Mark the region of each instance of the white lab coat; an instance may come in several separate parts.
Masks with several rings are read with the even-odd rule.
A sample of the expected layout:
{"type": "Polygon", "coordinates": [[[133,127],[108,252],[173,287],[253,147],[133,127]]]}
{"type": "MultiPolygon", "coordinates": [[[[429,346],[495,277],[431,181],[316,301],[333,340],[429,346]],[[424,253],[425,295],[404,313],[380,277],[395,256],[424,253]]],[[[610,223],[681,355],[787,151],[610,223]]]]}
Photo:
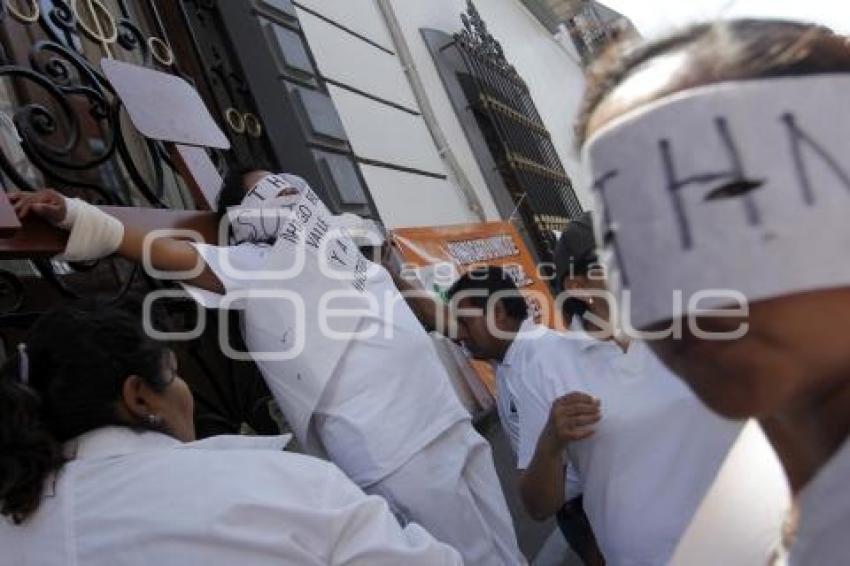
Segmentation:
{"type": "Polygon", "coordinates": [[[280,452],[281,439],[225,437],[185,445],[167,436],[151,432],[139,433],[123,428],[104,428],[85,435],[69,447],[77,456],[63,468],[55,483],[49,483],[38,513],[21,527],[0,518],[0,566],[143,566],[324,565],[335,564],[375,566],[462,564],[457,551],[437,541],[415,523],[401,528],[382,498],[366,495],[332,465],[309,457],[280,452]]]}

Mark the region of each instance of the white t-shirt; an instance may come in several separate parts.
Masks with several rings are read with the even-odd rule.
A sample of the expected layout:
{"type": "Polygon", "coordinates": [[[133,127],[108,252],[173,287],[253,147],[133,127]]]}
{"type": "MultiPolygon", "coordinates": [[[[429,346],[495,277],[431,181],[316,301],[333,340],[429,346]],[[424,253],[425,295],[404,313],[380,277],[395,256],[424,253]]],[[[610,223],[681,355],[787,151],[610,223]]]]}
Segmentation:
{"type": "MultiPolygon", "coordinates": [[[[246,291],[251,295],[230,305],[241,310],[244,342],[303,446],[313,454],[325,453],[357,483],[364,487],[379,481],[456,423],[471,418],[458,399],[428,335],[405,302],[386,270],[364,258],[351,239],[326,228],[334,225],[335,219],[308,188],[304,200],[303,225],[291,230],[286,223],[280,225],[281,235],[273,245],[248,243],[225,247],[194,245],[224,286],[229,300],[246,291]],[[274,359],[276,354],[287,354],[290,359],[274,359]],[[341,265],[341,272],[327,271],[341,265]],[[287,236],[300,233],[302,239],[287,236]],[[315,414],[315,428],[310,426],[315,414]]],[[[201,302],[211,295],[186,287],[201,302]]]]}
{"type": "Polygon", "coordinates": [[[517,375],[517,369],[513,360],[517,346],[516,340],[508,350],[502,362],[493,364],[495,370],[497,391],[496,406],[502,428],[509,441],[512,452],[516,456],[519,443],[519,417],[516,396],[512,382],[521,376],[517,375]]]}
{"type": "Polygon", "coordinates": [[[644,343],[634,341],[625,354],[615,343],[598,341],[580,332],[571,332],[558,348],[548,348],[545,364],[538,353],[528,364],[538,364],[540,379],[519,381],[517,388],[520,418],[519,467],[526,468],[532,459],[538,438],[545,425],[552,403],[558,398],[571,392],[583,392],[600,399],[602,418],[593,437],[568,445],[566,457],[582,481],[585,509],[607,563],[613,566],[666,564],[742,425],[721,419],[707,410],[682,383],[662,365],[644,343]]]}
{"type": "Polygon", "coordinates": [[[804,488],[798,496],[799,514],[799,525],[789,562],[789,566],[832,565],[847,564],[850,560],[850,440],[846,440],[843,446],[804,488]]]}
{"type": "MultiPolygon", "coordinates": [[[[532,319],[527,319],[521,326],[517,335],[506,352],[502,361],[496,365],[497,387],[497,407],[502,427],[509,439],[515,457],[517,456],[520,442],[520,426],[519,403],[517,396],[517,382],[522,381],[546,380],[545,372],[557,373],[565,368],[549,365],[556,364],[562,357],[561,349],[571,347],[568,339],[564,335],[546,327],[534,323],[532,319]]],[[[569,501],[581,494],[581,481],[574,466],[568,466],[565,487],[565,501],[569,501]]],[[[548,410],[544,417],[548,419],[548,410]]],[[[535,388],[529,384],[525,387],[535,388]]]]}
{"type": "Polygon", "coordinates": [[[461,565],[461,559],[455,550],[433,539],[422,527],[411,523],[402,529],[382,498],[367,496],[334,466],[316,459],[282,451],[281,438],[222,437],[184,445],[173,438],[152,432],[139,433],[118,427],[96,430],[73,442],[75,457],[49,486],[37,514],[20,527],[0,516],[0,564],[13,566],[119,566],[140,565],[175,566],[290,565],[319,566],[461,565]]]}

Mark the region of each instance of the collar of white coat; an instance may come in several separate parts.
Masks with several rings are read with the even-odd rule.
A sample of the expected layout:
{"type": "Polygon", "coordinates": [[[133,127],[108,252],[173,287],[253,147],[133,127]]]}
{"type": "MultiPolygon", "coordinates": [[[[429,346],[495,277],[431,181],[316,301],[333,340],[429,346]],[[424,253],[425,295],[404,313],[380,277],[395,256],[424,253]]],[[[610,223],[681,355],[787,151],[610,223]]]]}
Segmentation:
{"type": "Polygon", "coordinates": [[[523,344],[526,340],[533,339],[535,334],[540,330],[531,316],[523,321],[516,335],[507,350],[500,365],[504,367],[510,367],[519,354],[523,344]]]}
{"type": "Polygon", "coordinates": [[[87,460],[107,458],[152,451],[176,449],[227,450],[263,450],[282,451],[291,439],[293,435],[269,436],[218,436],[194,442],[184,443],[168,435],[151,431],[138,431],[125,427],[114,426],[97,429],[84,434],[66,443],[65,452],[70,459],[87,460]]]}

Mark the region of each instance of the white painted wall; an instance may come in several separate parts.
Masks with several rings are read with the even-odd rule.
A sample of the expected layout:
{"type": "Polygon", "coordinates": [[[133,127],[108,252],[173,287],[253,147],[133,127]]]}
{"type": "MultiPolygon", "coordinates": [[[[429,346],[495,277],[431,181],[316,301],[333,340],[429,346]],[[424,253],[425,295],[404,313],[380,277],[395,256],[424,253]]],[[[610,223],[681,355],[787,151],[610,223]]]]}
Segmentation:
{"type": "MultiPolygon", "coordinates": [[[[333,21],[342,23],[347,28],[392,51],[393,46],[392,39],[384,23],[378,8],[373,0],[293,0],[296,2],[312,10],[333,21]]],[[[299,11],[299,19],[303,16],[303,12],[299,11]]]]}
{"type": "Polygon", "coordinates": [[[311,14],[302,11],[299,18],[300,23],[306,34],[311,40],[310,46],[321,73],[325,76],[383,99],[389,100],[408,108],[417,109],[417,103],[400,61],[396,55],[381,50],[351,34],[344,32],[311,14]]]}
{"type": "MultiPolygon", "coordinates": [[[[381,100],[330,84],[328,88],[355,154],[360,158],[445,176],[444,179],[369,165],[361,165],[361,169],[382,220],[388,228],[475,222],[478,218],[466,205],[458,185],[452,177],[422,117],[382,102],[386,101],[416,112],[420,110],[400,60],[397,56],[339,28],[301,8],[297,8],[299,19],[322,76],[381,100]]],[[[393,52],[394,46],[382,14],[373,0],[299,0],[301,5],[393,52]]],[[[494,216],[496,209],[488,195],[487,203],[494,216]]]]}
{"type": "MultiPolygon", "coordinates": [[[[557,151],[575,185],[577,195],[585,207],[590,207],[592,199],[586,188],[574,146],[573,125],[577,115],[584,87],[583,71],[576,55],[560,44],[518,0],[477,0],[476,5],[492,34],[501,42],[507,57],[526,81],[543,120],[551,134],[557,151]]],[[[466,9],[466,0],[391,0],[408,40],[418,69],[428,89],[431,101],[451,144],[479,195],[489,194],[468,143],[445,91],[431,57],[419,33],[419,28],[433,28],[452,34],[461,28],[460,14],[466,9]]]]}
{"type": "MultiPolygon", "coordinates": [[[[439,153],[422,118],[332,85],[329,89],[357,156],[448,176],[445,180],[370,166],[361,167],[382,218],[388,227],[439,225],[478,221],[466,206],[459,187],[439,153]]],[[[572,127],[583,87],[582,71],[576,61],[523,6],[519,0],[478,0],[477,4],[492,33],[501,41],[507,56],[528,83],[534,99],[584,206],[592,201],[582,188],[581,173],[573,147],[572,127]]],[[[391,0],[439,123],[483,207],[487,220],[499,219],[495,204],[441,81],[430,54],[420,34],[420,28],[438,29],[450,34],[459,30],[466,0],[391,0]]],[[[322,75],[408,109],[420,110],[398,58],[298,8],[299,17],[322,75]]],[[[297,0],[300,4],[390,50],[395,50],[386,24],[374,0],[297,0]]]]}

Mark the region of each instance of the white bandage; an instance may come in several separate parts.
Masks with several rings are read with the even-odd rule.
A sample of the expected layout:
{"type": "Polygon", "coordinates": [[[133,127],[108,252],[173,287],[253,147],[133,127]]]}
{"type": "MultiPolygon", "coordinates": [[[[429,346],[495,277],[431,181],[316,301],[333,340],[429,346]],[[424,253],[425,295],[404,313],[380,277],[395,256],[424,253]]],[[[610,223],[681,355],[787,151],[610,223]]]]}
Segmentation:
{"type": "Polygon", "coordinates": [[[621,293],[623,310],[631,312],[631,323],[638,329],[703,309],[735,305],[742,296],[751,302],[808,291],[850,286],[850,223],[846,217],[850,201],[850,160],[846,154],[850,138],[850,76],[841,74],[731,82],[689,90],[654,102],[614,121],[595,134],[584,147],[584,160],[590,171],[599,208],[596,218],[602,225],[603,260],[610,268],[612,291],[628,290],[631,294],[621,293]]]}
{"type": "Polygon", "coordinates": [[[111,255],[120,247],[124,234],[124,226],[119,220],[95,207],[79,199],[66,199],[67,214],[64,220],[58,224],[59,227],[70,231],[69,239],[64,252],[58,259],[69,261],[86,261],[99,259],[111,255]]]}

